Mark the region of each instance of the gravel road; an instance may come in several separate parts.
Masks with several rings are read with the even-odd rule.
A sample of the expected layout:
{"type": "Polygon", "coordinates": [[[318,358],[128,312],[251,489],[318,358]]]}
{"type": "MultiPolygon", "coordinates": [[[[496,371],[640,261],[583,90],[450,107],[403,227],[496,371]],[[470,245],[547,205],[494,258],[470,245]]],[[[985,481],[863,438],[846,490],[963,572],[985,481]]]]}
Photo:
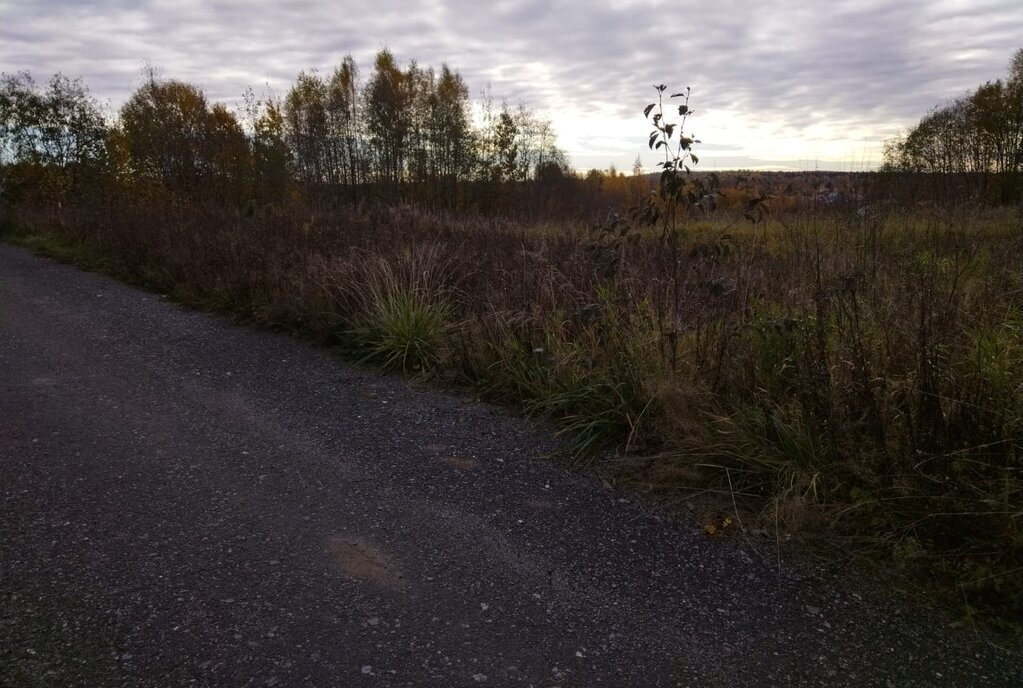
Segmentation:
{"type": "Polygon", "coordinates": [[[580,686],[1023,686],[1019,659],[929,611],[855,592],[738,542],[711,540],[693,523],[671,522],[630,498],[540,459],[555,447],[548,431],[501,409],[354,370],[322,351],[287,337],[233,325],[221,318],[182,309],[152,295],[0,243],[0,685],[17,687],[336,686],[580,686]]]}

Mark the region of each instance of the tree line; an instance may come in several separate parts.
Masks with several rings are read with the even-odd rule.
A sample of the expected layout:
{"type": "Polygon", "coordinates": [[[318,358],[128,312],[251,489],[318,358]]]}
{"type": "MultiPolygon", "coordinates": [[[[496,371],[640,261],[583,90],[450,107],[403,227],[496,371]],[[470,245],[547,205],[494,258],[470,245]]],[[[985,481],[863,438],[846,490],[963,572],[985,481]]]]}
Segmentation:
{"type": "MultiPolygon", "coordinates": [[[[958,187],[979,200],[998,202],[1012,202],[1023,197],[1023,63],[1023,48],[1016,51],[1010,63],[1007,78],[987,82],[971,92],[933,109],[905,134],[886,143],[883,171],[918,173],[958,177],[958,187]]],[[[949,184],[944,182],[941,189],[948,190],[949,184]]]]}
{"type": "Polygon", "coordinates": [[[413,202],[446,208],[486,206],[539,186],[555,186],[570,176],[566,155],[559,149],[551,122],[522,106],[496,105],[488,92],[475,104],[461,75],[444,64],[438,71],[412,61],[402,69],[389,50],[380,50],[366,79],[350,54],[328,75],[302,71],[284,97],[257,97],[249,88],[239,113],[209,99],[200,87],[145,70],[143,82],[110,120],[82,82],[57,73],[43,88],[26,72],[0,76],[0,150],[6,193],[29,192],[63,196],[101,179],[117,181],[141,194],[240,203],[275,203],[299,196],[306,202],[333,204],[380,200],[413,202]]]}

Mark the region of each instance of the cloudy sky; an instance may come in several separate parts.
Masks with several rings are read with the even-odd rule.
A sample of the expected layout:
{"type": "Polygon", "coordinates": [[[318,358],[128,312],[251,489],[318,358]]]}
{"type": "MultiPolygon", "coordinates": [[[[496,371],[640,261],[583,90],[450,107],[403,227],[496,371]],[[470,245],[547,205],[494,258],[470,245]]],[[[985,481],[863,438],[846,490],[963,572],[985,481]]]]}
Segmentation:
{"type": "Polygon", "coordinates": [[[287,0],[272,2],[233,0],[0,0],[0,71],[29,70],[39,82],[56,72],[82,77],[96,96],[115,110],[141,81],[140,71],[148,61],[164,75],[201,85],[212,99],[235,104],[246,87],[283,94],[301,69],[328,72],[349,52],[367,73],[376,51],[387,46],[402,64],[413,58],[423,65],[447,64],[461,73],[475,96],[490,84],[496,98],[524,104],[550,117],[575,168],[630,168],[638,153],[649,168],[657,159],[645,150],[648,128],[641,113],[658,83],[693,88],[691,130],[701,140],[699,169],[734,168],[862,170],[881,163],[881,142],[916,122],[929,108],[991,79],[1002,77],[1013,52],[1023,45],[1023,3],[1018,0],[873,0],[817,2],[806,0],[671,0],[422,0],[287,0]]]}

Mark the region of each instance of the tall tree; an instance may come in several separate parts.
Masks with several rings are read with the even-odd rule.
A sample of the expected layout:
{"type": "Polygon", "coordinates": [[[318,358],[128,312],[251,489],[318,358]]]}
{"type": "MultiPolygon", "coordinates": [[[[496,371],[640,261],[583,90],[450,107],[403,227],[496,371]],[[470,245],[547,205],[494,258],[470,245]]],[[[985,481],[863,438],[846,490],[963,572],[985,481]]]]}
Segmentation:
{"type": "Polygon", "coordinates": [[[512,113],[504,106],[495,123],[493,138],[494,144],[494,156],[491,164],[491,180],[504,182],[518,180],[520,176],[520,161],[518,140],[519,130],[512,113]]]}
{"type": "Polygon", "coordinates": [[[520,104],[514,116],[517,133],[516,139],[519,150],[519,157],[517,175],[519,179],[536,179],[539,171],[553,164],[567,168],[567,160],[563,152],[557,146],[557,138],[550,120],[540,116],[520,104]]]}
{"type": "Polygon", "coordinates": [[[334,72],[328,84],[326,108],[332,160],[337,169],[334,176],[347,188],[353,200],[358,197],[358,186],[364,181],[366,172],[365,153],[360,117],[359,100],[358,69],[351,55],[346,55],[334,72]]]}
{"type": "Polygon", "coordinates": [[[386,49],[380,51],[375,58],[374,72],[364,91],[364,111],[377,180],[393,190],[404,180],[408,138],[410,131],[411,100],[406,75],[398,67],[392,54],[386,49]]]}
{"type": "Polygon", "coordinates": [[[252,163],[253,197],[262,204],[282,201],[290,179],[292,159],[290,148],[286,139],[286,130],[283,109],[279,101],[272,97],[258,100],[252,90],[248,89],[245,95],[247,125],[251,132],[250,142],[252,163]]]}
{"type": "Polygon", "coordinates": [[[1023,197],[1023,189],[1019,189],[1022,183],[1019,176],[1023,176],[1023,48],[1019,48],[1014,54],[1009,65],[1005,95],[1007,112],[1011,134],[1009,145],[1009,155],[1012,161],[1012,167],[1016,175],[1015,184],[1015,191],[1023,197]]]}
{"type": "Polygon", "coordinates": [[[445,64],[430,95],[428,106],[428,130],[429,146],[432,153],[430,173],[445,204],[451,207],[456,201],[457,187],[459,183],[469,180],[473,165],[474,135],[472,127],[468,89],[460,75],[445,64]]]}
{"type": "Polygon", "coordinates": [[[252,186],[252,169],[249,143],[242,127],[236,116],[221,103],[215,103],[210,110],[204,144],[206,163],[210,166],[203,174],[211,183],[211,190],[218,198],[231,199],[238,203],[249,197],[252,186]]]}
{"type": "Polygon", "coordinates": [[[228,192],[232,201],[239,201],[247,192],[242,187],[244,169],[248,166],[248,150],[242,128],[233,114],[221,105],[210,107],[204,93],[194,85],[174,80],[161,80],[150,70],[147,80],[121,108],[119,120],[119,146],[124,151],[126,171],[135,181],[162,186],[173,192],[195,197],[228,192]]]}
{"type": "Polygon", "coordinates": [[[40,90],[28,72],[0,75],[0,162],[20,163],[45,167],[52,173],[48,176],[62,194],[66,194],[88,175],[93,175],[106,156],[107,127],[102,111],[80,79],[71,79],[59,73],[51,77],[45,90],[40,90]]]}
{"type": "Polygon", "coordinates": [[[327,86],[317,74],[300,72],[296,82],[287,94],[284,101],[284,115],[287,140],[294,157],[295,168],[298,179],[306,184],[336,183],[336,167],[330,163],[328,109],[327,103],[328,91],[327,86]]]}

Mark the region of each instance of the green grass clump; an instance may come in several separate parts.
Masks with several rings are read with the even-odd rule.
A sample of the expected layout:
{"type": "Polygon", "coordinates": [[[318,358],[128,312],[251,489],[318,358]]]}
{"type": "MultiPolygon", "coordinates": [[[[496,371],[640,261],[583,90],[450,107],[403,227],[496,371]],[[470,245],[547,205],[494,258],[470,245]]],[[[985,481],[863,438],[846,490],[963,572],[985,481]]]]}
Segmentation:
{"type": "Polygon", "coordinates": [[[439,362],[446,335],[450,330],[450,308],[442,302],[431,300],[428,295],[404,286],[393,285],[374,285],[368,298],[369,306],[364,320],[349,331],[362,353],[361,362],[374,364],[387,371],[415,372],[428,370],[439,362]]]}
{"type": "Polygon", "coordinates": [[[441,362],[447,341],[455,330],[447,270],[438,247],[432,247],[421,250],[404,252],[393,262],[383,257],[370,257],[356,268],[352,280],[343,287],[354,303],[353,325],[348,331],[361,362],[377,366],[386,371],[426,373],[441,362]]]}

